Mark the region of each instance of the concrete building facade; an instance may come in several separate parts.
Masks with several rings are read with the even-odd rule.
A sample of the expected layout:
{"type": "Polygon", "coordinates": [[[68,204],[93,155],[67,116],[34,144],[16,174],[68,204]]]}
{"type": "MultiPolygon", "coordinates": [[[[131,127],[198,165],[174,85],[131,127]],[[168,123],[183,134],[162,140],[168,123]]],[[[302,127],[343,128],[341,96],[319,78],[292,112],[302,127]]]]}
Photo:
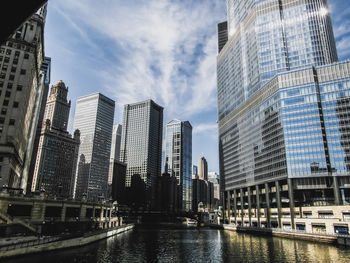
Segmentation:
{"type": "Polygon", "coordinates": [[[0,48],[0,91],[1,89],[0,102],[1,113],[0,120],[0,189],[4,186],[12,188],[21,188],[25,193],[27,186],[28,174],[32,157],[33,145],[40,111],[44,88],[44,78],[45,73],[41,70],[42,62],[44,58],[44,28],[46,13],[46,4],[37,13],[32,16],[15,31],[0,48]]]}
{"type": "Polygon", "coordinates": [[[73,193],[80,140],[80,134],[79,130],[75,130],[73,138],[67,131],[67,127],[71,102],[67,100],[68,89],[62,81],[59,82],[52,86],[49,97],[47,101],[44,116],[45,122],[42,128],[38,148],[38,153],[36,159],[32,185],[32,191],[38,191],[45,190],[46,195],[60,197],[73,197],[73,193]]]}

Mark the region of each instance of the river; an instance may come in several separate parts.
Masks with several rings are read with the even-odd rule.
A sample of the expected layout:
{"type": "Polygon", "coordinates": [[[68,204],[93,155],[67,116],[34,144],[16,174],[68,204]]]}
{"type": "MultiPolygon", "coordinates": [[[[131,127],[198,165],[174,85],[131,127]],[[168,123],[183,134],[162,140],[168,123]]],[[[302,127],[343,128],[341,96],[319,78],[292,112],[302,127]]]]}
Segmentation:
{"type": "Polygon", "coordinates": [[[52,263],[85,263],[134,262],[335,262],[339,263],[350,262],[350,249],[326,244],[272,237],[264,237],[221,230],[207,229],[168,229],[146,228],[138,228],[130,231],[84,247],[24,256],[1,261],[5,263],[35,263],[39,262],[52,263]]]}

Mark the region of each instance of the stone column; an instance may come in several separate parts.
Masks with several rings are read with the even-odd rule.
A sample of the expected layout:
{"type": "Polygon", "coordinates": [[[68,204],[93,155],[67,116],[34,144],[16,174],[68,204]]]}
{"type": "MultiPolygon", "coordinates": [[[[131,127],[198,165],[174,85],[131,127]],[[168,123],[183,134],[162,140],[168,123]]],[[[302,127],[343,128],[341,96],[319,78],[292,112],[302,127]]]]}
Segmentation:
{"type": "Polygon", "coordinates": [[[237,226],[237,194],[236,189],[233,190],[234,200],[234,209],[235,223],[237,226]]]}
{"type": "Polygon", "coordinates": [[[267,223],[267,227],[270,228],[271,228],[271,224],[270,209],[270,202],[269,187],[268,183],[265,183],[265,189],[266,205],[266,212],[265,214],[267,223]]]}
{"type": "Polygon", "coordinates": [[[279,228],[282,228],[282,224],[281,221],[282,223],[281,206],[280,189],[279,181],[277,181],[275,182],[276,192],[276,200],[277,204],[278,218],[278,224],[279,228]]]}
{"type": "Polygon", "coordinates": [[[241,223],[243,227],[244,225],[244,217],[243,213],[244,207],[244,199],[243,190],[241,187],[240,191],[240,195],[241,207],[241,221],[242,219],[241,223]]]}
{"type": "Polygon", "coordinates": [[[64,222],[66,218],[66,207],[63,203],[61,213],[61,221],[64,222]]]}
{"type": "Polygon", "coordinates": [[[260,220],[260,195],[259,197],[260,193],[259,186],[257,185],[255,186],[256,192],[256,200],[257,216],[257,226],[260,227],[261,227],[260,220]]]}
{"type": "Polygon", "coordinates": [[[251,216],[252,218],[251,211],[252,210],[251,203],[251,190],[249,186],[247,187],[248,197],[248,210],[249,224],[250,228],[252,225],[252,221],[251,216]]]}
{"type": "Polygon", "coordinates": [[[340,198],[340,194],[339,187],[338,178],[336,176],[332,176],[333,178],[333,187],[334,197],[334,201],[335,205],[340,205],[341,203],[340,198]]]}
{"type": "Polygon", "coordinates": [[[231,193],[232,192],[228,191],[228,196],[227,205],[228,217],[228,221],[230,225],[231,221],[230,222],[231,215],[231,193]]]}
{"type": "Polygon", "coordinates": [[[287,180],[288,186],[288,191],[289,201],[290,211],[291,223],[292,229],[295,229],[295,215],[294,211],[295,207],[294,200],[294,195],[292,179],[288,178],[287,180]]]}

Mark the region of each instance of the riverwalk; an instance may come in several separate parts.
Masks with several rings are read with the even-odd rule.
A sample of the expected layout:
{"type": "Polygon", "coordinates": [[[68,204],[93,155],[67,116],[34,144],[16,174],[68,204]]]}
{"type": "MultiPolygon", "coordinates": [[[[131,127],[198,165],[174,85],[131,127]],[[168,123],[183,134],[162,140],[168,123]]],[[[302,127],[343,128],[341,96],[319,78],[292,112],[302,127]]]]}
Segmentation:
{"type": "Polygon", "coordinates": [[[24,239],[19,238],[19,241],[10,243],[8,239],[7,242],[2,242],[2,245],[0,247],[0,259],[3,258],[18,256],[28,254],[69,248],[83,246],[99,240],[107,238],[121,233],[130,230],[134,228],[134,224],[125,225],[112,228],[89,232],[81,234],[72,234],[68,235],[52,236],[40,238],[33,239],[23,238],[24,239]]]}

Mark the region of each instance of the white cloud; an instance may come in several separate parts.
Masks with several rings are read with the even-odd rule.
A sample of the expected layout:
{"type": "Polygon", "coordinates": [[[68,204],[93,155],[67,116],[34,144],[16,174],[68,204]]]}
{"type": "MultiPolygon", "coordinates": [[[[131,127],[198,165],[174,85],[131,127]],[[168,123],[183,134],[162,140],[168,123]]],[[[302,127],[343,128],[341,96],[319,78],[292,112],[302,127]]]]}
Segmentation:
{"type": "Polygon", "coordinates": [[[103,88],[115,96],[119,109],[122,109],[122,105],[150,98],[166,108],[168,116],[187,119],[195,114],[210,111],[216,109],[216,59],[217,49],[216,24],[225,17],[225,3],[207,0],[201,1],[174,1],[170,0],[116,1],[102,0],[98,2],[91,0],[64,0],[50,2],[72,26],[91,48],[99,52],[105,48],[113,50],[113,47],[105,47],[99,43],[93,43],[94,39],[91,34],[97,33],[109,39],[115,46],[117,61],[108,64],[105,68],[97,69],[97,74],[102,80],[103,88]]]}
{"type": "Polygon", "coordinates": [[[209,133],[213,133],[213,132],[217,133],[218,125],[215,123],[201,123],[201,124],[194,126],[193,130],[193,134],[209,133]]]}

